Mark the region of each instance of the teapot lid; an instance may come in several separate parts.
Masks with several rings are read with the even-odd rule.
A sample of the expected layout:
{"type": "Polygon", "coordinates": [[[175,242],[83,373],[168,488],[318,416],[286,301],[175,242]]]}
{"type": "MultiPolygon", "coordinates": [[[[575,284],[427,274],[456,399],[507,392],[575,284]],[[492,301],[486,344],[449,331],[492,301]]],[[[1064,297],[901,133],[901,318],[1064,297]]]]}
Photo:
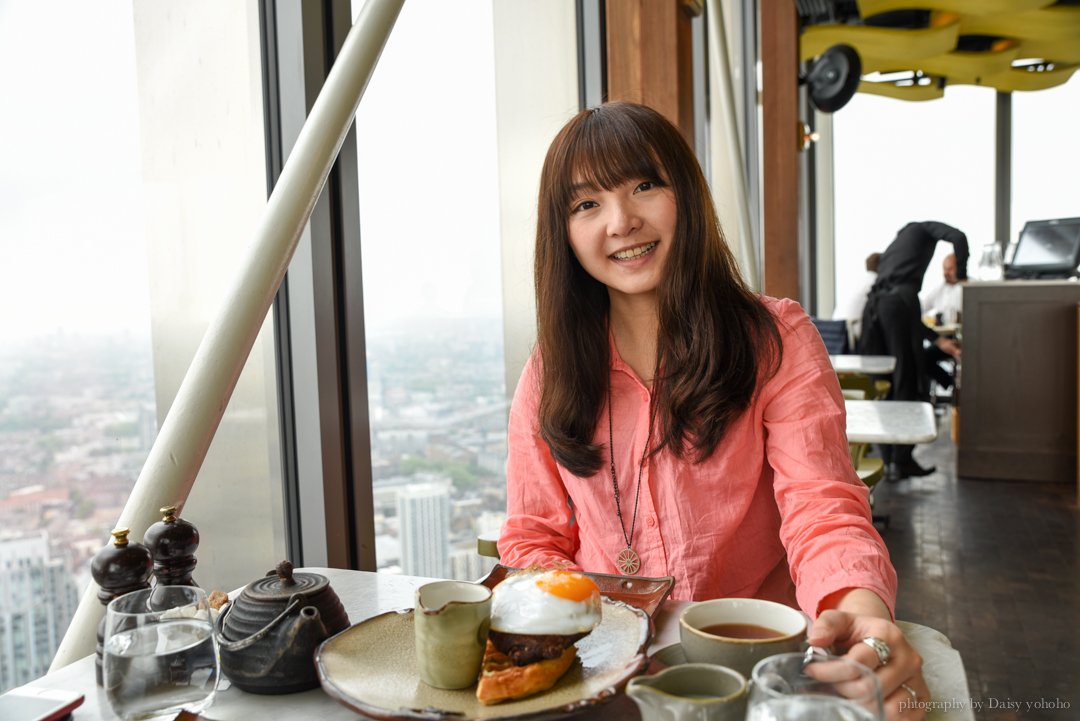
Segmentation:
{"type": "Polygon", "coordinates": [[[274,570],[268,572],[266,576],[251,583],[244,590],[242,595],[253,601],[271,603],[287,602],[289,598],[298,593],[308,598],[329,588],[329,580],[320,574],[305,572],[294,573],[292,564],[286,560],[278,564],[274,570]]]}

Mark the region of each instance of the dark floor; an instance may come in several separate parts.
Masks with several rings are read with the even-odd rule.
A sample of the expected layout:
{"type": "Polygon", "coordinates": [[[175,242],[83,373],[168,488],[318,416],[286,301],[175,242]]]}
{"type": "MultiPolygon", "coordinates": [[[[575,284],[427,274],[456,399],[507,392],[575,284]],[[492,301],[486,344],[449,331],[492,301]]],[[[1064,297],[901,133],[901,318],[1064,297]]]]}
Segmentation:
{"type": "Polygon", "coordinates": [[[964,660],[972,702],[979,720],[1005,721],[1050,719],[1060,721],[1080,719],[1080,528],[1076,484],[985,481],[956,478],[955,452],[945,418],[937,443],[916,448],[916,459],[924,465],[937,465],[938,472],[923,478],[880,484],[875,491],[875,514],[889,514],[889,527],[881,529],[899,576],[898,618],[934,627],[947,635],[964,660]],[[1019,703],[1019,710],[1008,708],[1009,702],[1019,703]]]}

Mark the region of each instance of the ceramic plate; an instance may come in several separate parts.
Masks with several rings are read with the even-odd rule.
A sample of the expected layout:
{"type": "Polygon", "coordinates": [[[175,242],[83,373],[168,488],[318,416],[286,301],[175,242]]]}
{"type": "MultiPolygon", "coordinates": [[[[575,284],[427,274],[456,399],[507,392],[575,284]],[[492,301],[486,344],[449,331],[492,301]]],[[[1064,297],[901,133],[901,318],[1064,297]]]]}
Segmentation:
{"type": "Polygon", "coordinates": [[[436,689],[420,681],[416,667],[412,610],[386,613],[357,624],[325,641],[317,650],[315,659],[323,689],[332,697],[351,709],[377,719],[474,720],[557,718],[606,702],[621,691],[630,678],[640,673],[649,662],[645,652],[650,636],[650,620],[643,611],[620,602],[604,599],[602,622],[589,635],[577,642],[578,660],[551,690],[526,698],[485,707],[476,700],[474,687],[453,691],[436,689]]]}
{"type": "MultiPolygon", "coordinates": [[[[675,580],[672,576],[657,578],[590,573],[584,575],[594,580],[603,596],[614,600],[621,601],[644,611],[652,618],[670,592],[675,580]]],[[[508,575],[520,570],[499,564],[480,582],[491,589],[508,575]]]]}

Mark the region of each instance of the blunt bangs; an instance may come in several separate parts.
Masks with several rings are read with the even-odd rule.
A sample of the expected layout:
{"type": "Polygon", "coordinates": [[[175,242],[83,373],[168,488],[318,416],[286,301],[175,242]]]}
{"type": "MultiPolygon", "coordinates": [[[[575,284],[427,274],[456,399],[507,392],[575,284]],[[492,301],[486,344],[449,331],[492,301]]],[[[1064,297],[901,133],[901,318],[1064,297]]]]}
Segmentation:
{"type": "Polygon", "coordinates": [[[628,116],[622,112],[613,112],[603,106],[583,113],[566,137],[560,165],[556,172],[556,198],[561,207],[567,208],[572,201],[576,186],[583,183],[590,188],[611,190],[630,180],[644,179],[669,185],[669,176],[656,154],[656,138],[649,136],[647,119],[628,116]]]}

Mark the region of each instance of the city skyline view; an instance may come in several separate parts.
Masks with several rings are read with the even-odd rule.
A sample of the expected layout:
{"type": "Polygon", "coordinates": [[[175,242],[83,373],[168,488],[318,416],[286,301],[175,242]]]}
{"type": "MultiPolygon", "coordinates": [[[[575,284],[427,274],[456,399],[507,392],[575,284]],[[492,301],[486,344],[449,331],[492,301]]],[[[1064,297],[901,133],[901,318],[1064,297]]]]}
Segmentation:
{"type": "MultiPolygon", "coordinates": [[[[0,89],[35,109],[0,117],[0,136],[27,140],[9,145],[0,172],[0,278],[0,306],[13,310],[0,323],[0,537],[22,550],[26,538],[38,549],[21,563],[61,571],[77,594],[89,583],[88,561],[108,540],[190,358],[255,232],[266,197],[258,39],[253,6],[231,6],[218,12],[212,32],[201,33],[193,67],[173,63],[182,33],[155,35],[166,12],[128,3],[94,8],[64,0],[57,5],[0,2],[0,89]],[[32,49],[55,44],[58,50],[27,65],[32,49]],[[188,101],[173,106],[185,84],[195,84],[188,101]],[[56,10],[69,21],[56,26],[56,10]]],[[[476,535],[501,523],[506,400],[503,364],[498,212],[487,210],[448,233],[402,223],[422,200],[426,212],[449,218],[462,206],[435,176],[407,195],[398,191],[418,177],[400,153],[408,147],[415,161],[463,169],[454,184],[493,200],[498,193],[491,6],[452,8],[436,2],[408,2],[368,91],[359,124],[367,128],[360,143],[365,289],[378,566],[389,574],[427,566],[460,578],[479,577],[491,563],[476,554],[476,535]],[[448,138],[429,133],[410,142],[371,142],[373,135],[402,128],[400,86],[417,87],[410,116],[418,119],[426,108],[415,48],[443,47],[452,36],[455,47],[425,86],[454,103],[465,97],[480,112],[446,118],[448,138]],[[440,528],[438,536],[409,534],[416,521],[440,528]],[[451,22],[470,28],[458,37],[441,32],[451,22]],[[440,148],[457,153],[457,158],[435,158],[440,148]]],[[[283,552],[284,528],[273,350],[261,340],[253,352],[182,514],[204,534],[195,581],[237,588],[261,573],[265,559],[283,552]]],[[[19,652],[35,659],[19,673],[43,673],[71,614],[66,601],[23,589],[0,595],[0,636],[20,635],[19,652]],[[25,626],[27,604],[43,602],[59,609],[35,630],[25,626]]],[[[4,676],[4,688],[33,678],[4,676]]],[[[0,564],[0,584],[15,579],[0,564]]]]}
{"type": "Polygon", "coordinates": [[[104,545],[156,434],[149,343],[130,334],[108,335],[59,333],[25,342],[7,342],[0,350],[0,673],[0,691],[31,681],[46,672],[84,588],[89,583],[89,559],[104,545]]]}
{"type": "MultiPolygon", "coordinates": [[[[44,674],[78,598],[89,582],[89,561],[105,544],[157,433],[150,344],[130,334],[60,334],[51,338],[7,344],[0,352],[0,637],[18,637],[5,664],[13,671],[0,679],[5,689],[44,674]],[[34,606],[40,607],[45,578],[49,579],[48,616],[40,617],[37,629],[26,621],[34,606]],[[20,568],[36,568],[36,587],[20,568]]],[[[495,563],[476,554],[476,535],[498,530],[505,504],[505,400],[501,348],[495,320],[474,319],[433,329],[426,323],[369,338],[375,517],[380,572],[438,575],[475,581],[495,563]]],[[[185,515],[198,529],[201,518],[185,515]]]]}

